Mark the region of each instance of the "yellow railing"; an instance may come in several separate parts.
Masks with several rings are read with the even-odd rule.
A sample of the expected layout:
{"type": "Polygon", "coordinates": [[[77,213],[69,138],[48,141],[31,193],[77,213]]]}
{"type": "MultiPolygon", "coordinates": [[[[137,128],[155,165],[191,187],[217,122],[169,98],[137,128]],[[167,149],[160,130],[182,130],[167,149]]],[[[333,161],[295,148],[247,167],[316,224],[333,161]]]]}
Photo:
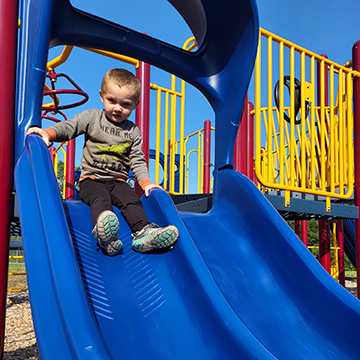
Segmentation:
{"type": "Polygon", "coordinates": [[[255,71],[255,170],[257,178],[264,188],[285,190],[286,206],[290,206],[290,191],[295,191],[325,196],[327,200],[327,211],[331,211],[330,197],[346,199],[352,195],[354,186],[352,96],[352,79],[360,74],[350,69],[337,64],[325,58],[261,29],[255,71]],[[283,89],[286,85],[288,92],[283,89]]]}
{"type": "MultiPolygon", "coordinates": [[[[176,79],[175,75],[171,75],[171,89],[167,89],[151,83],[151,89],[157,91],[156,139],[155,157],[155,182],[159,185],[159,162],[161,149],[161,141],[163,141],[164,167],[164,189],[173,194],[184,194],[184,167],[182,166],[185,156],[185,139],[184,135],[185,121],[185,81],[180,78],[180,91],[176,91],[176,79]],[[179,190],[175,192],[175,175],[176,167],[175,158],[178,153],[180,157],[179,180],[179,190]],[[176,139],[177,129],[180,134],[178,142],[176,139]],[[177,112],[178,102],[180,102],[180,110],[177,112]],[[161,136],[161,130],[163,127],[163,136],[161,136]],[[180,116],[180,122],[176,121],[180,116]],[[179,152],[176,144],[179,144],[179,152]],[[162,123],[164,124],[162,128],[162,123]]],[[[190,37],[183,45],[183,49],[189,51],[193,50],[197,45],[194,37],[190,37]]]]}
{"type": "MultiPolygon", "coordinates": [[[[184,193],[189,193],[190,189],[190,179],[196,179],[197,193],[203,193],[204,164],[204,160],[203,156],[204,150],[203,146],[204,144],[204,128],[203,128],[187,136],[183,139],[184,153],[186,154],[185,161],[185,186],[184,193]],[[190,150],[187,149],[187,145],[190,139],[195,139],[196,147],[193,142],[190,150]],[[192,170],[190,170],[190,164],[195,162],[191,160],[193,153],[196,157],[195,161],[196,165],[191,167],[192,170]],[[191,177],[190,174],[194,173],[195,175],[191,177]]],[[[180,140],[175,143],[175,151],[177,152],[178,148],[181,144],[180,140]]],[[[212,192],[213,179],[210,179],[210,192],[212,192]]],[[[211,127],[211,131],[215,131],[215,128],[211,127]]]]}

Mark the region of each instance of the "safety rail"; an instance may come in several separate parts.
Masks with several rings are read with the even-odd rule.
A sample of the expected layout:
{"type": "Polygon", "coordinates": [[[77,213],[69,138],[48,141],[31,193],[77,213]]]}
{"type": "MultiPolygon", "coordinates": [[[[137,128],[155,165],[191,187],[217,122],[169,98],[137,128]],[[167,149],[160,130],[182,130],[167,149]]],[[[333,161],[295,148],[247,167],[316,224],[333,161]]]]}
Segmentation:
{"type": "MultiPolygon", "coordinates": [[[[157,91],[156,133],[155,164],[155,182],[159,185],[159,162],[161,149],[161,141],[163,141],[164,155],[164,189],[170,193],[175,194],[184,194],[184,167],[180,165],[179,172],[179,182],[177,192],[175,186],[175,176],[177,168],[175,161],[176,155],[179,155],[181,164],[185,156],[184,144],[185,138],[184,134],[185,122],[185,81],[180,78],[180,91],[176,91],[176,79],[175,75],[171,75],[171,89],[167,89],[151,83],[151,89],[157,91]],[[178,128],[180,135],[179,141],[176,141],[176,134],[178,128]],[[178,99],[180,102],[180,110],[178,114],[177,107],[178,99]],[[164,131],[163,137],[161,137],[162,122],[164,131]],[[180,116],[180,124],[176,121],[180,116]],[[165,105],[162,99],[165,98],[165,105]],[[171,100],[169,105],[169,96],[171,100]]],[[[198,46],[194,37],[190,37],[183,45],[183,50],[191,51],[198,46]]]]}
{"type": "Polygon", "coordinates": [[[257,178],[264,189],[276,189],[285,190],[285,205],[290,207],[290,191],[326,196],[326,210],[331,212],[331,198],[347,199],[352,195],[354,187],[352,96],[352,88],[353,78],[360,75],[347,67],[336,64],[325,57],[314,53],[292,43],[261,28],[258,51],[255,67],[255,156],[255,170],[257,178]],[[284,86],[289,90],[284,92],[284,86]]]}
{"type": "MultiPolygon", "coordinates": [[[[190,185],[189,183],[190,179],[191,170],[190,169],[191,158],[192,154],[196,154],[196,159],[197,167],[193,167],[197,169],[196,177],[197,193],[200,194],[204,193],[204,148],[205,128],[203,128],[185,137],[183,141],[184,151],[186,155],[185,160],[185,186],[184,193],[189,193],[190,185]],[[198,146],[193,146],[188,152],[187,145],[190,139],[194,138],[198,146]]],[[[175,143],[175,150],[177,153],[178,148],[181,144],[180,140],[175,143]]],[[[213,179],[210,179],[210,192],[212,192],[213,179]]],[[[215,131],[215,127],[210,127],[210,131],[215,131]]]]}

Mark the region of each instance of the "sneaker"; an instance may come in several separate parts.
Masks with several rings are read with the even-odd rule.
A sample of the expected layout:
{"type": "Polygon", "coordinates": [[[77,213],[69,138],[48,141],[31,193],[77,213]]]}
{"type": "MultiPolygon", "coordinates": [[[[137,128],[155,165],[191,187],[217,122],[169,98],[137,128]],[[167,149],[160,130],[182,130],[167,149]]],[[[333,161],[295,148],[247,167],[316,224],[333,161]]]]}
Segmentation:
{"type": "Polygon", "coordinates": [[[116,216],[112,211],[103,211],[99,216],[96,224],[92,232],[92,233],[98,241],[99,246],[106,251],[108,255],[112,256],[118,254],[122,249],[123,245],[118,236],[119,224],[118,218],[116,216]]]}
{"type": "Polygon", "coordinates": [[[157,224],[152,223],[147,225],[141,230],[132,235],[133,239],[132,244],[133,250],[137,252],[144,253],[148,252],[155,249],[165,249],[169,248],[172,249],[178,238],[178,230],[175,226],[171,225],[164,228],[160,228],[157,224]]]}

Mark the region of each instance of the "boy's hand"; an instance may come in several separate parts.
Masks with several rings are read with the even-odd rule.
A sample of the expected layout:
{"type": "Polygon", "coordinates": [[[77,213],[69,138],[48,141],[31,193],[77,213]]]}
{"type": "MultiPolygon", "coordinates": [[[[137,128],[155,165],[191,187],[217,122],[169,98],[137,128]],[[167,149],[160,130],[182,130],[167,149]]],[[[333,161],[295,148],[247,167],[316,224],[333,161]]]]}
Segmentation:
{"type": "Polygon", "coordinates": [[[146,198],[147,196],[148,198],[150,191],[150,190],[155,189],[160,189],[164,190],[163,189],[161,186],[154,184],[150,184],[146,186],[145,186],[144,190],[146,198]]]}
{"type": "Polygon", "coordinates": [[[29,135],[33,133],[38,134],[40,136],[47,146],[49,146],[50,141],[48,133],[46,132],[42,129],[38,127],[32,127],[30,128],[29,128],[26,134],[27,135],[29,135]]]}

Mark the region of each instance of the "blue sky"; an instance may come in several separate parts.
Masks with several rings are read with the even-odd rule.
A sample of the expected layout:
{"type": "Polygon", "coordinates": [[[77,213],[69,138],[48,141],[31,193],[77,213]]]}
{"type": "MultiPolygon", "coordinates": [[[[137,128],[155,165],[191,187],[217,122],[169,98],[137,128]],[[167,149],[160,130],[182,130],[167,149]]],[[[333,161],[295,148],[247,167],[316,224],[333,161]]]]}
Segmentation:
{"type": "MultiPolygon", "coordinates": [[[[257,3],[261,27],[318,54],[326,53],[332,61],[342,64],[351,59],[351,53],[353,44],[360,39],[360,23],[357,18],[360,10],[360,2],[356,0],[350,0],[346,2],[346,6],[340,6],[338,1],[330,0],[304,0],[300,2],[285,0],[259,0],[257,3]]],[[[70,0],[74,6],[109,20],[148,34],[182,48],[184,41],[192,35],[186,24],[168,1],[160,0],[134,0],[126,2],[111,0],[106,1],[70,0]]],[[[89,94],[90,99],[84,106],[66,111],[66,116],[70,118],[78,112],[93,107],[101,107],[98,92],[103,74],[109,69],[115,67],[124,67],[134,72],[134,67],[79,49],[75,48],[66,63],[58,67],[55,71],[67,73],[82,88],[89,94]]],[[[185,128],[185,136],[202,128],[204,120],[209,119],[213,121],[213,112],[206,99],[195,89],[188,85],[186,92],[186,114],[187,124],[185,128]]],[[[153,67],[151,75],[151,82],[166,87],[170,87],[170,76],[153,67]]],[[[49,59],[53,59],[63,48],[55,48],[50,51],[49,59]]],[[[82,147],[80,143],[77,147],[76,165],[80,162],[82,147]]]]}

